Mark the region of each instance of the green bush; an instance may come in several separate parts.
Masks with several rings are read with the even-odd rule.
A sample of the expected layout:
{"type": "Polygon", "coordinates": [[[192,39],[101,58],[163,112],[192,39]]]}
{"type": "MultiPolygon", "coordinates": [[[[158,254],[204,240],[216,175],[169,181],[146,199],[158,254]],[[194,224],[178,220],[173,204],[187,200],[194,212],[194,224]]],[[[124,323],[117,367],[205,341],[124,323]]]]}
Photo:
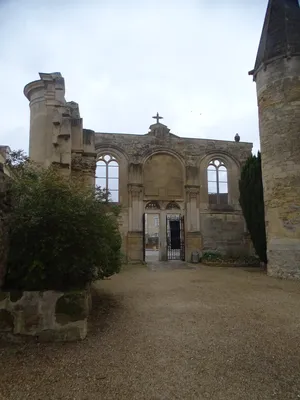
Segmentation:
{"type": "Polygon", "coordinates": [[[206,251],[203,253],[202,260],[205,261],[216,261],[222,259],[222,257],[221,253],[217,252],[210,251],[206,251]]]}
{"type": "Polygon", "coordinates": [[[266,237],[264,205],[263,189],[261,165],[261,155],[259,151],[257,156],[251,155],[246,162],[241,172],[241,178],[239,182],[240,197],[239,200],[250,236],[255,250],[261,261],[267,264],[266,237]]]}
{"type": "Polygon", "coordinates": [[[70,179],[64,178],[53,168],[45,169],[38,168],[25,160],[24,164],[16,162],[15,175],[11,181],[12,211],[9,223],[9,239],[10,243],[5,284],[6,288],[25,290],[65,290],[85,287],[89,282],[106,277],[119,272],[121,265],[121,239],[118,229],[117,216],[120,209],[105,201],[105,194],[98,188],[94,190],[88,189],[78,181],[74,182],[70,179]]]}

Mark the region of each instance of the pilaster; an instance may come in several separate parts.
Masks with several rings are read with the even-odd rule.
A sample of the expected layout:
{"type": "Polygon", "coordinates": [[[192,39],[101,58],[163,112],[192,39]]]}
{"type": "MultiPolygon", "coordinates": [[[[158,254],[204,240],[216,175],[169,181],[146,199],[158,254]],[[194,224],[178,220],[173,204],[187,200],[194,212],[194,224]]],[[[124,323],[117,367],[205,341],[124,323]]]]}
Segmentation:
{"type": "Polygon", "coordinates": [[[186,220],[187,218],[186,225],[187,231],[190,232],[200,231],[200,217],[199,208],[200,190],[200,186],[196,185],[187,185],[185,186],[186,192],[186,206],[187,210],[186,215],[186,220]]]}
{"type": "Polygon", "coordinates": [[[185,237],[186,243],[186,261],[190,263],[192,252],[196,251],[200,252],[202,248],[202,236],[200,230],[200,212],[199,208],[200,196],[200,186],[196,185],[186,185],[185,190],[186,188],[186,233],[185,237]]]}
{"type": "Polygon", "coordinates": [[[127,235],[127,256],[128,262],[142,262],[143,260],[143,232],[131,231],[129,231],[127,235]]]}
{"type": "Polygon", "coordinates": [[[129,206],[129,231],[142,231],[142,225],[143,205],[143,185],[139,184],[128,184],[129,206]]]}
{"type": "Polygon", "coordinates": [[[129,229],[127,237],[127,242],[128,260],[132,262],[141,262],[143,259],[143,228],[142,224],[143,208],[143,184],[128,183],[129,207],[129,229]]]}
{"type": "Polygon", "coordinates": [[[166,217],[167,213],[165,208],[162,208],[160,211],[160,232],[159,236],[160,240],[159,259],[161,261],[167,261],[167,245],[166,228],[167,230],[166,221],[166,217]]]}

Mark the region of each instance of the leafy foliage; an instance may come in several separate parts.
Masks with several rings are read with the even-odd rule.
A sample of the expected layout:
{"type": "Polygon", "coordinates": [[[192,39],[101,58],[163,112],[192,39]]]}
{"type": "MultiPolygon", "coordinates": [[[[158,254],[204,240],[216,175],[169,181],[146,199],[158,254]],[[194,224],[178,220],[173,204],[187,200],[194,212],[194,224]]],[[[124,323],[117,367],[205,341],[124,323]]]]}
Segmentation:
{"type": "Polygon", "coordinates": [[[206,263],[218,265],[224,265],[243,266],[247,265],[248,266],[258,266],[260,265],[260,261],[258,257],[254,256],[240,256],[242,255],[237,256],[223,255],[221,253],[212,251],[205,251],[203,254],[201,261],[204,263],[206,263]]]}
{"type": "Polygon", "coordinates": [[[266,242],[265,217],[264,208],[263,187],[261,165],[261,155],[259,151],[257,156],[251,155],[246,162],[241,173],[241,178],[239,182],[240,196],[239,200],[253,244],[257,254],[262,262],[267,263],[266,242]]]}
{"type": "Polygon", "coordinates": [[[119,211],[118,207],[105,202],[105,194],[98,188],[94,190],[88,189],[79,181],[75,181],[62,177],[54,168],[42,169],[25,160],[22,153],[18,155],[16,164],[12,164],[16,172],[15,177],[11,182],[11,191],[13,202],[9,228],[9,236],[10,242],[5,287],[26,290],[65,290],[79,288],[96,279],[102,279],[119,271],[121,264],[121,240],[118,228],[117,218],[119,211]]]}
{"type": "Polygon", "coordinates": [[[13,150],[15,151],[10,151],[7,158],[6,163],[9,167],[15,171],[17,171],[21,169],[30,162],[28,157],[26,154],[23,150],[13,150]]]}
{"type": "Polygon", "coordinates": [[[203,254],[202,259],[204,261],[214,261],[218,260],[223,257],[222,256],[219,252],[207,251],[206,250],[203,254]]]}

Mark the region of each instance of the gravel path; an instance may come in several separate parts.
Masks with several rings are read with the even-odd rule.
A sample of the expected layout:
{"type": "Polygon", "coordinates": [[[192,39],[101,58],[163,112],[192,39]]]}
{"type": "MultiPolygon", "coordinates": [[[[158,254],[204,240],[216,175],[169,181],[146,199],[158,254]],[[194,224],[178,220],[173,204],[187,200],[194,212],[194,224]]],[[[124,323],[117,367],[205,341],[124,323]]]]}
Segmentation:
{"type": "Polygon", "coordinates": [[[131,268],[109,280],[97,284],[93,314],[90,320],[90,333],[86,340],[78,343],[52,344],[0,345],[0,399],[15,400],[61,399],[100,400],[172,400],[178,399],[245,400],[300,399],[300,283],[276,280],[256,271],[210,267],[186,268],[156,268],[152,265],[149,269],[145,267],[131,268]]]}

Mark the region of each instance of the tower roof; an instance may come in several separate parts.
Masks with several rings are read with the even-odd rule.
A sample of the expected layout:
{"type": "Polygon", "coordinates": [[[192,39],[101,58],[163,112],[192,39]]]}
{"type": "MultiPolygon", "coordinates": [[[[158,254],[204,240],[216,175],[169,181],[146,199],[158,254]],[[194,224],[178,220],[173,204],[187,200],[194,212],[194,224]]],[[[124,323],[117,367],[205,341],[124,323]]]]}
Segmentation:
{"type": "Polygon", "coordinates": [[[269,0],[264,23],[256,60],[254,69],[248,73],[252,75],[255,75],[260,66],[269,62],[276,58],[289,57],[296,55],[300,55],[300,8],[298,0],[269,0]]]}

